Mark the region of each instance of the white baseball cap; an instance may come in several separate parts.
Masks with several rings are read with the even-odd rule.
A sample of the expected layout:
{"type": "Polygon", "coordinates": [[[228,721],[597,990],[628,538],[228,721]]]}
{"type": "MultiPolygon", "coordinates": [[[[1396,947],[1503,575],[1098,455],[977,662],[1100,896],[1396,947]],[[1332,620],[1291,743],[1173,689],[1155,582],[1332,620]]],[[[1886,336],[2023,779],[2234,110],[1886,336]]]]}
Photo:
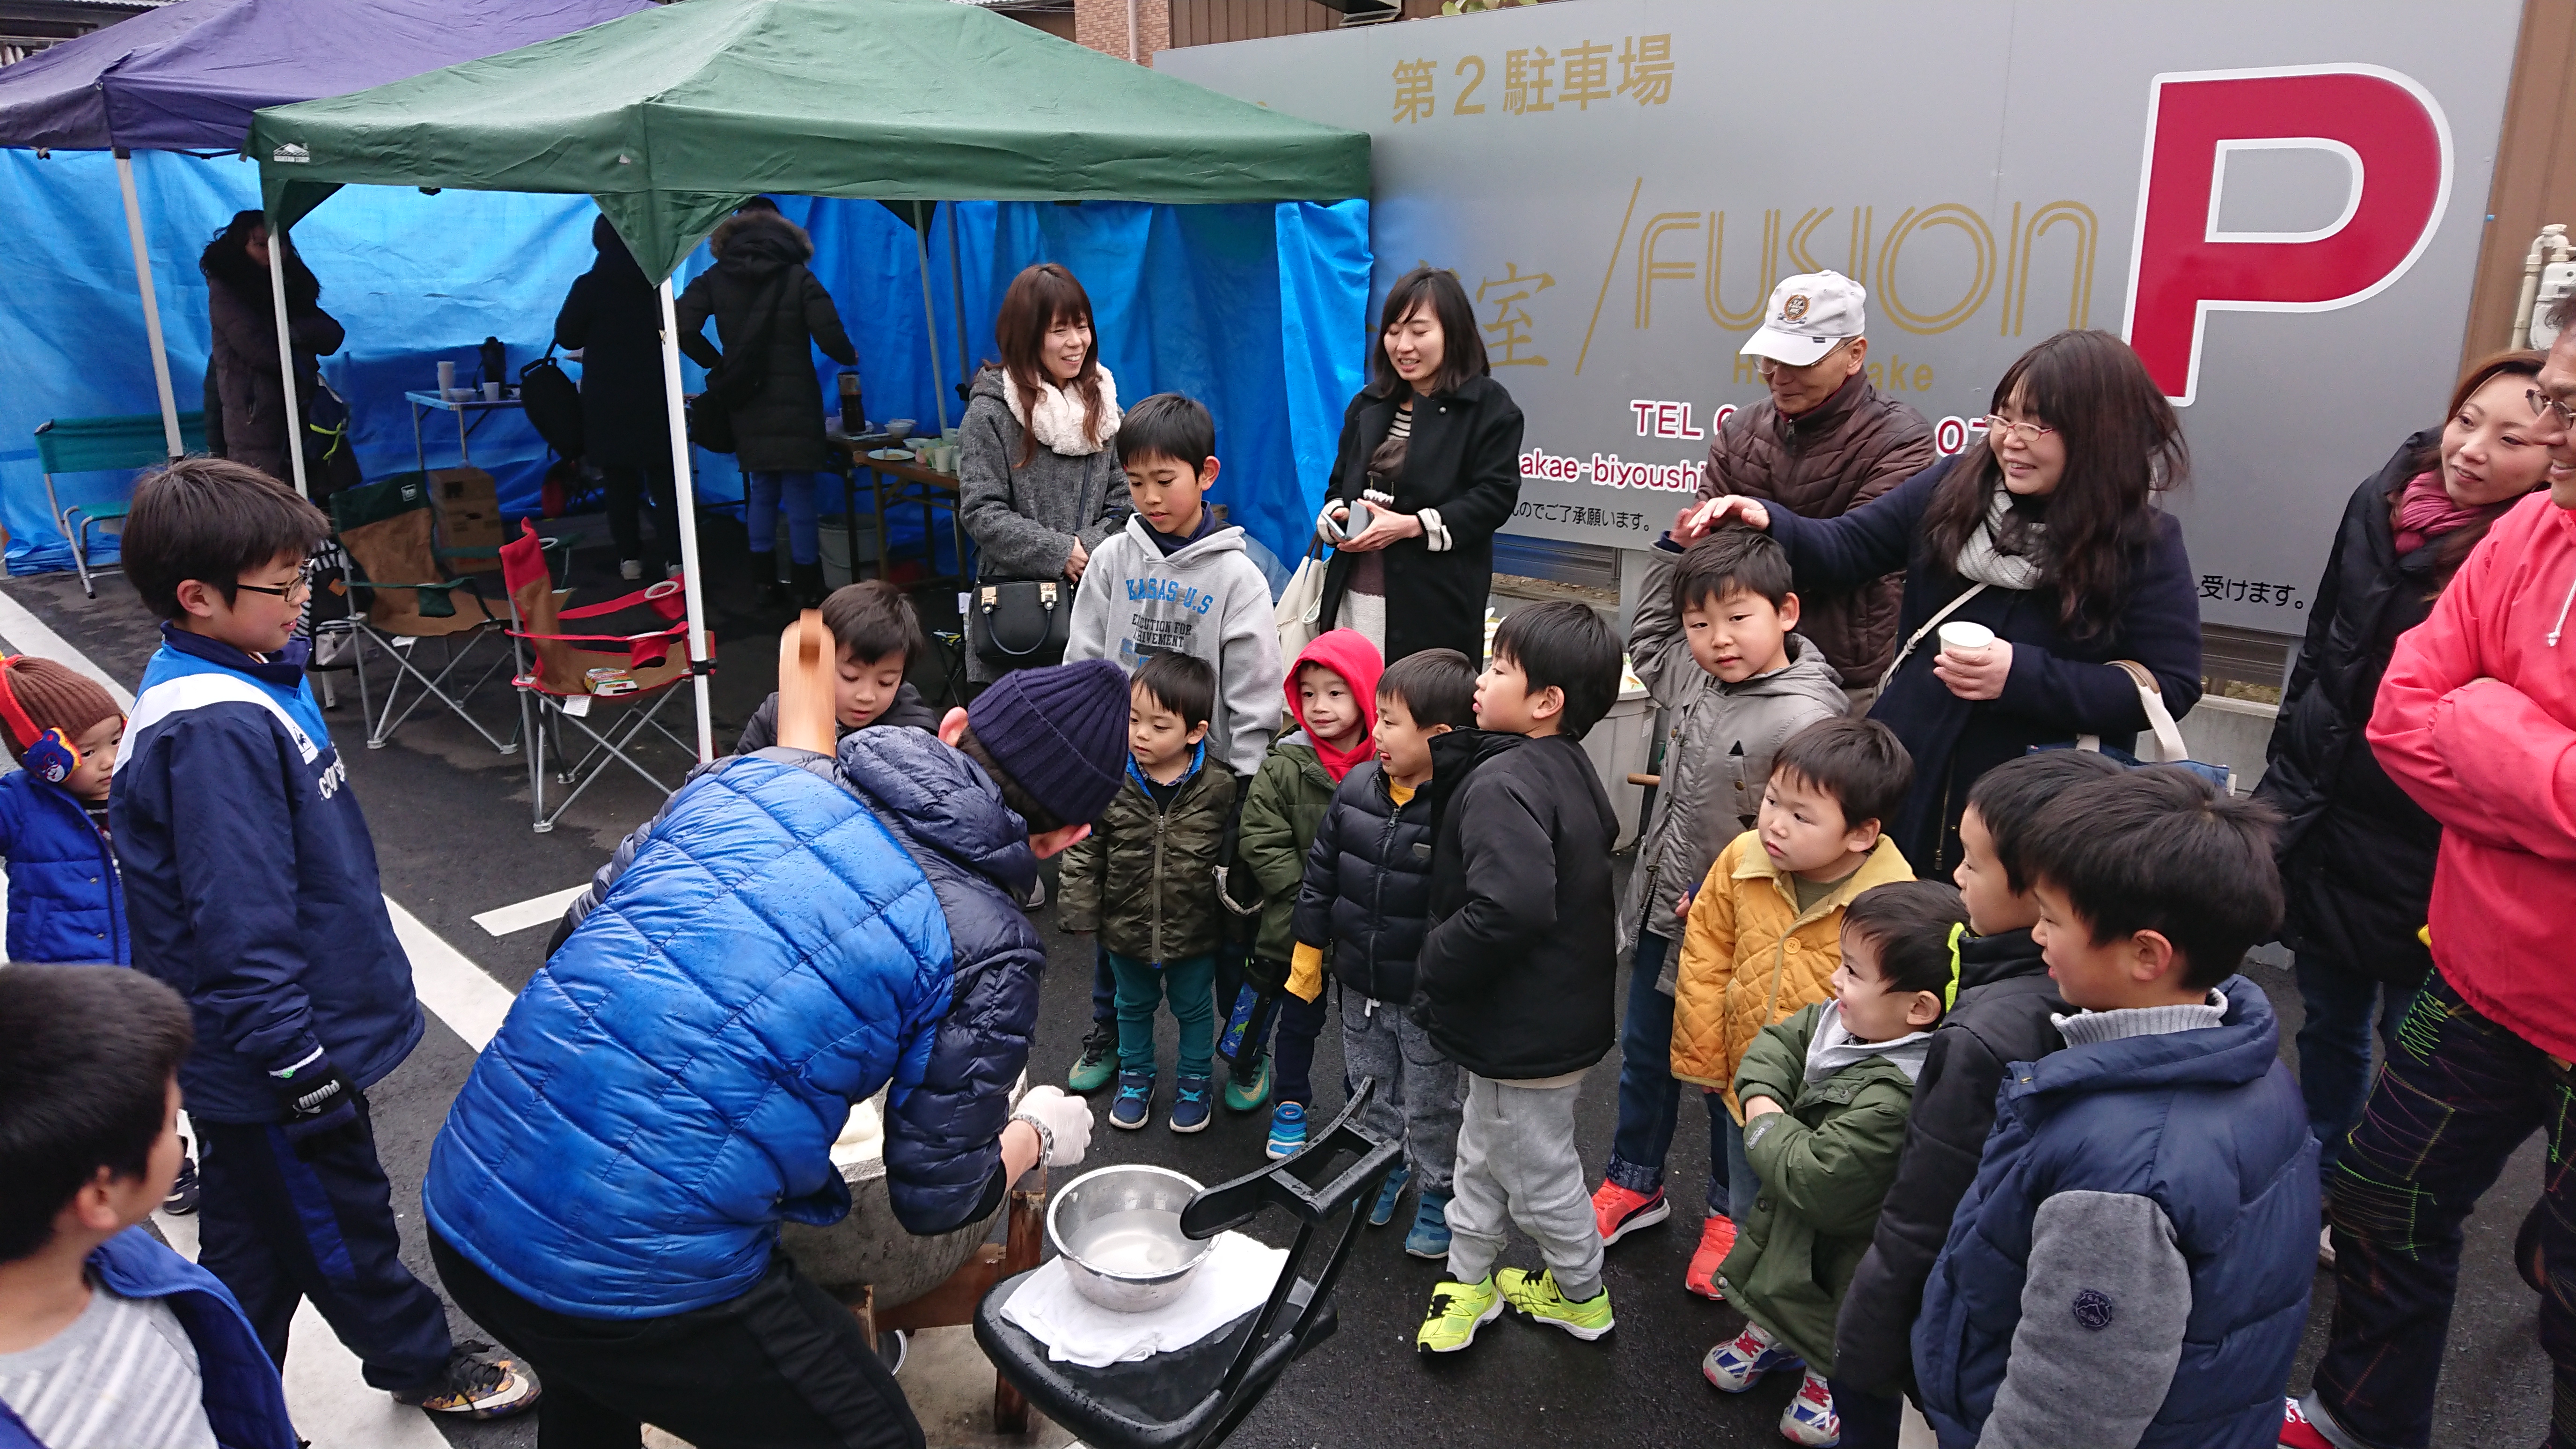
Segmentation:
{"type": "Polygon", "coordinates": [[[1866,334],[1865,289],[1847,276],[1829,270],[1792,276],[1779,283],[1770,296],[1763,324],[1740,350],[1740,354],[1759,356],[1800,368],[1815,363],[1838,342],[1866,334]]]}

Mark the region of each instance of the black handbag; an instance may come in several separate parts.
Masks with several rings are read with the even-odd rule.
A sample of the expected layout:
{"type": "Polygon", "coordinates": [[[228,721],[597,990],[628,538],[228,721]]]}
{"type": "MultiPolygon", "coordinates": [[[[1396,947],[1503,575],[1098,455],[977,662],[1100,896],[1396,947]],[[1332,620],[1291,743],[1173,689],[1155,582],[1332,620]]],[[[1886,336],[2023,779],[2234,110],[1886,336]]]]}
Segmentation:
{"type": "Polygon", "coordinates": [[[784,275],[753,305],[751,326],[727,348],[715,366],[707,371],[704,391],[687,403],[687,427],[691,442],[712,452],[731,454],[738,446],[732,412],[752,399],[766,383],[767,371],[766,349],[775,315],[792,272],[784,275]]]}
{"type": "Polygon", "coordinates": [[[990,663],[1008,668],[1059,660],[1068,644],[1075,585],[1059,580],[1020,580],[979,584],[973,597],[983,625],[977,651],[990,663]]]}
{"type": "Polygon", "coordinates": [[[549,448],[562,459],[582,458],[586,449],[585,427],[579,387],[554,357],[555,348],[551,343],[545,355],[524,365],[519,372],[519,393],[525,416],[549,448]]]}

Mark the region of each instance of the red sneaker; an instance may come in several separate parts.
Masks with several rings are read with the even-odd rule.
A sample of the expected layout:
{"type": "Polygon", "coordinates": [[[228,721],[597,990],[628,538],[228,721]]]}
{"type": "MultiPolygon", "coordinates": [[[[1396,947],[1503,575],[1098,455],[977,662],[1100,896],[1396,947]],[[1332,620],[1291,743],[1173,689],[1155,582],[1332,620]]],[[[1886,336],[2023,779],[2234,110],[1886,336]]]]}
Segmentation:
{"type": "Polygon", "coordinates": [[[1737,1227],[1728,1216],[1713,1213],[1704,1222],[1702,1235],[1685,1273],[1685,1286],[1688,1291],[1711,1300],[1723,1301],[1725,1296],[1718,1280],[1719,1268],[1736,1241],[1737,1227]]]}
{"type": "Polygon", "coordinates": [[[1651,1194],[1641,1194],[1606,1180],[1590,1197],[1597,1227],[1605,1246],[1615,1244],[1631,1232],[1666,1221],[1670,1215],[1670,1205],[1661,1187],[1651,1194]]]}
{"type": "Polygon", "coordinates": [[[2282,1425],[2278,1440],[2279,1449],[2336,1449],[2335,1445],[2306,1417],[2297,1397],[2285,1398],[2282,1425]]]}

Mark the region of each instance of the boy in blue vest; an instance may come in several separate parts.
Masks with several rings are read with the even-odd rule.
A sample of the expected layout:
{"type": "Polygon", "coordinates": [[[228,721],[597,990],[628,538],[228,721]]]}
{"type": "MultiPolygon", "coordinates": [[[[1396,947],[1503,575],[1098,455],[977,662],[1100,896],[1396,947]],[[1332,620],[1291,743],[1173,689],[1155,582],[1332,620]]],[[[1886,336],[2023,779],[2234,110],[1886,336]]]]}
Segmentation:
{"type": "Polygon", "coordinates": [[[2271,1449],[2310,1299],[2318,1202],[2315,1147],[2295,1078],[2278,1059],[2277,1021],[2261,988],[2233,969],[2277,924],[2282,904],[2268,807],[2217,794],[2186,771],[2159,765],[2068,787],[2034,822],[2025,851],[2039,913],[2032,933],[2071,1012],[2056,1018],[2066,1049],[2009,1068],[1975,1183],[1959,1206],[1912,1332],[1922,1405],[1945,1449],[2104,1445],[2271,1449]]]}
{"type": "Polygon", "coordinates": [[[422,1014],[381,894],[371,838],[304,672],[310,644],[291,635],[309,590],[302,563],[329,525],[313,505],[257,470],[219,459],[186,458],[139,481],[123,539],[124,570],[144,602],[162,621],[163,644],[148,663],[114,769],[109,822],[123,875],[134,965],[180,992],[194,1012],[195,1045],[178,1072],[186,1107],[201,1139],[201,1262],[232,1291],[273,1360],[282,1365],[296,1305],[309,1297],[376,1387],[430,1412],[496,1418],[534,1405],[536,1380],[513,1361],[452,1343],[442,1302],[408,1270],[363,1092],[397,1068],[423,1034],[422,1014]]]}
{"type": "Polygon", "coordinates": [[[189,1010],[169,989],[136,973],[103,966],[15,963],[0,971],[0,1174],[10,1189],[0,1196],[0,1448],[221,1444],[229,1449],[293,1449],[297,1443],[274,1366],[223,1284],[163,1245],[140,1225],[168,1193],[182,1156],[176,1129],[179,1065],[191,1045],[189,1010]]]}

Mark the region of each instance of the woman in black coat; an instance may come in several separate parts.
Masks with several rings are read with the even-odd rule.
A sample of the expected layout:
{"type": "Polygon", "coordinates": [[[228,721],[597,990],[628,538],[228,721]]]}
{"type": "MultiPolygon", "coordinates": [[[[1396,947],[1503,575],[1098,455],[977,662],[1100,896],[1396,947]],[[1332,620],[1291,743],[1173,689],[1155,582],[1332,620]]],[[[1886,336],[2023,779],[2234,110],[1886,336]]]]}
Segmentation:
{"type": "Polygon", "coordinates": [[[1913,787],[1887,830],[1919,877],[1946,880],[1959,861],[1958,824],[1969,788],[1982,773],[2039,745],[2066,745],[2087,734],[2126,750],[2147,721],[2135,679],[2113,660],[2143,665],[2176,718],[2201,696],[2202,643],[2197,592],[2177,520],[2153,507],[2153,495],[2183,481],[2188,458],[2176,415],[2133,351],[2115,335],[2091,330],[2062,332],[2024,353],[1996,385],[1984,438],[1860,508],[1832,519],[1810,519],[1736,495],[1713,500],[1679,515],[1672,537],[1687,544],[1731,516],[1768,531],[1785,546],[1800,589],[1841,590],[1905,568],[1896,659],[1868,716],[1894,728],[1914,759],[1913,787]],[[1944,650],[1933,633],[1937,623],[1981,623],[1997,637],[1979,651],[1944,650]]]}
{"type": "Polygon", "coordinates": [[[2455,390],[2445,427],[2415,433],[2350,498],[2310,609],[2310,622],[2269,745],[2269,765],[2256,794],[2286,818],[2277,846],[2286,902],[2281,940],[2292,948],[2306,1015],[2297,1040],[2299,1074],[2323,1173],[2330,1173],[2367,1100],[2374,1010],[2380,1036],[2390,1044],[2432,961],[2418,934],[2426,920],[2441,831],[2436,821],[2389,779],[2363,735],[2398,637],[2425,620],[2440,592],[2496,517],[2544,481],[2549,452],[2525,395],[2544,362],[2543,353],[2501,353],[2472,367],[2455,390]]]}
{"type": "Polygon", "coordinates": [[[817,472],[834,465],[825,437],[822,389],[811,355],[816,346],[837,363],[854,366],[857,358],[829,295],[806,266],[814,251],[806,231],[773,210],[748,205],[718,227],[709,242],[717,264],[691,282],[676,304],[680,348],[703,366],[714,368],[723,355],[702,336],[710,315],[727,350],[732,348],[768,318],[758,389],[731,412],[738,464],[744,473],[750,553],[768,603],[788,603],[774,563],[776,520],[782,506],[788,518],[796,600],[806,607],[818,605],[823,595],[815,489],[817,472]]]}
{"type": "Polygon", "coordinates": [[[655,577],[671,559],[677,535],[675,491],[661,350],[658,290],[642,271],[605,215],[596,218],[591,234],[598,257],[592,268],[574,280],[554,326],[556,344],[581,353],[581,390],[586,454],[603,476],[607,492],[609,523],[625,579],[641,579],[647,559],[641,545],[640,508],[654,509],[655,577]]]}
{"type": "Polygon", "coordinates": [[[1372,381],[1349,403],[1317,537],[1337,549],[1326,578],[1318,629],[1351,628],[1368,637],[1389,663],[1429,648],[1454,648],[1473,661],[1483,659],[1483,620],[1492,577],[1492,537],[1518,503],[1523,415],[1491,371],[1471,305],[1453,273],[1422,267],[1396,281],[1382,307],[1379,346],[1372,351],[1372,381]],[[1366,503],[1366,524],[1346,540],[1339,537],[1358,502],[1366,503]]]}
{"type": "MultiPolygon", "coordinates": [[[[221,438],[221,455],[291,484],[294,476],[287,452],[287,412],[281,373],[269,255],[270,239],[261,210],[239,211],[201,253],[200,268],[208,282],[211,337],[209,430],[221,438]]],[[[284,270],[299,403],[306,418],[319,380],[318,357],[336,352],[346,339],[343,326],[318,306],[319,283],[288,242],[284,270]]]]}

